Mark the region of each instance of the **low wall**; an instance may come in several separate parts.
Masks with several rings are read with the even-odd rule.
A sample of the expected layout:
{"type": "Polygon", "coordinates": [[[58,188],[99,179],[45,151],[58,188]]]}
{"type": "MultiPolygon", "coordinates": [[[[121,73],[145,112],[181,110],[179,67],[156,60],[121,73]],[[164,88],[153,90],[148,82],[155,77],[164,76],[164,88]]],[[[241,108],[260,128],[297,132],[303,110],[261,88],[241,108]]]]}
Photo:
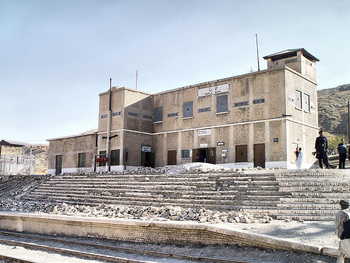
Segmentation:
{"type": "MultiPolygon", "coordinates": [[[[274,249],[325,254],[322,247],[294,242],[268,236],[248,233],[238,230],[227,229],[213,225],[188,222],[157,222],[130,220],[119,220],[111,219],[75,217],[40,214],[32,214],[8,212],[0,212],[0,229],[4,230],[52,235],[55,234],[59,235],[103,238],[124,241],[147,243],[187,244],[220,245],[236,245],[257,247],[267,249],[274,249]]],[[[328,249],[326,255],[334,256],[335,251],[328,249]]]]}

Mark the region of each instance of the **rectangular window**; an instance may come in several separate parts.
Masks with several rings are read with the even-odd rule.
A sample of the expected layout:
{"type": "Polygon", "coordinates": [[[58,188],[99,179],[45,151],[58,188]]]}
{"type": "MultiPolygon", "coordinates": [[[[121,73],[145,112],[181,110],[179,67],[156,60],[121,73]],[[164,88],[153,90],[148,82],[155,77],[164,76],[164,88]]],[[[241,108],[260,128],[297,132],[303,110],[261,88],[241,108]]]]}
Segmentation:
{"type": "Polygon", "coordinates": [[[184,102],[183,105],[183,118],[188,118],[193,117],[193,101],[189,101],[191,102],[184,102]]]}
{"type": "Polygon", "coordinates": [[[111,153],[111,157],[110,155],[111,161],[111,165],[119,165],[120,163],[119,158],[120,160],[119,156],[120,158],[120,150],[112,150],[111,153]]]}
{"type": "Polygon", "coordinates": [[[299,109],[302,109],[302,92],[297,90],[296,89],[296,94],[295,107],[299,109]]]}
{"type": "Polygon", "coordinates": [[[163,108],[161,107],[157,107],[159,108],[155,108],[154,111],[154,122],[159,122],[163,121],[163,108]]]}
{"type": "Polygon", "coordinates": [[[190,158],[190,150],[182,150],[181,153],[181,158],[190,158]]]}
{"type": "Polygon", "coordinates": [[[78,167],[86,167],[86,153],[79,153],[78,156],[78,167]]]}
{"type": "Polygon", "coordinates": [[[235,162],[248,162],[247,147],[247,145],[236,145],[235,148],[236,153],[235,162]]]}
{"type": "Polygon", "coordinates": [[[217,113],[226,112],[228,112],[228,96],[226,95],[222,95],[224,96],[217,96],[217,113]]]}
{"type": "Polygon", "coordinates": [[[303,94],[303,108],[305,112],[310,112],[310,96],[306,94],[303,94]]]}

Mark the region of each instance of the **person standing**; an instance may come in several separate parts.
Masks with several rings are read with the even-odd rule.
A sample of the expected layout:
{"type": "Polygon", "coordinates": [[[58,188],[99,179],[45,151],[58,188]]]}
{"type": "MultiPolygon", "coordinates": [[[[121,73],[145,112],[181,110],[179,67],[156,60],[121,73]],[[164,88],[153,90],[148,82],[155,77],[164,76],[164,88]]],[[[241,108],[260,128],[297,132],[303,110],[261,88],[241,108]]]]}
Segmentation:
{"type": "Polygon", "coordinates": [[[323,137],[323,132],[321,129],[319,132],[319,137],[316,138],[315,145],[316,153],[316,157],[319,161],[319,166],[322,170],[323,169],[323,164],[324,164],[328,169],[330,168],[330,164],[329,163],[327,154],[328,146],[328,141],[326,137],[324,135],[323,137]],[[322,161],[324,163],[322,164],[322,161]]]}
{"type": "Polygon", "coordinates": [[[336,234],[339,239],[341,239],[339,243],[339,255],[337,261],[337,263],[345,263],[346,253],[347,255],[350,248],[350,242],[349,244],[350,239],[343,239],[342,235],[344,230],[343,224],[345,221],[350,219],[350,211],[348,210],[349,206],[348,202],[344,200],[340,200],[339,204],[340,204],[341,209],[336,215],[335,222],[336,230],[336,234]]]}
{"type": "Polygon", "coordinates": [[[297,156],[296,163],[297,169],[301,169],[301,168],[303,161],[303,157],[302,148],[299,148],[297,152],[297,156]]]}
{"type": "Polygon", "coordinates": [[[344,143],[344,141],[342,138],[341,141],[338,145],[338,146],[337,150],[338,148],[339,160],[339,169],[345,169],[345,165],[346,157],[348,151],[344,143]]]}

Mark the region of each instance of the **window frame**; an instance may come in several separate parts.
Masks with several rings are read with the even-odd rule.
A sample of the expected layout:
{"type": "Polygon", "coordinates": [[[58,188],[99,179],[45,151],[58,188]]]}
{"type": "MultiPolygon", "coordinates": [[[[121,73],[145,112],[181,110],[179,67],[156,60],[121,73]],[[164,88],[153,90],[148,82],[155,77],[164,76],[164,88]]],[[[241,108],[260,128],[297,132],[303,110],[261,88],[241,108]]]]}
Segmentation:
{"type": "Polygon", "coordinates": [[[217,96],[216,99],[216,112],[217,114],[228,113],[228,95],[220,95],[222,96],[217,96]],[[224,105],[225,104],[227,105],[224,105]]]}
{"type": "Polygon", "coordinates": [[[295,90],[295,108],[302,110],[303,102],[303,93],[301,91],[297,90],[295,90]]]}
{"type": "Polygon", "coordinates": [[[78,168],[86,167],[86,153],[78,153],[78,168]]]}
{"type": "Polygon", "coordinates": [[[114,149],[116,150],[111,150],[110,157],[110,165],[120,165],[120,150],[118,149],[114,149]]]}

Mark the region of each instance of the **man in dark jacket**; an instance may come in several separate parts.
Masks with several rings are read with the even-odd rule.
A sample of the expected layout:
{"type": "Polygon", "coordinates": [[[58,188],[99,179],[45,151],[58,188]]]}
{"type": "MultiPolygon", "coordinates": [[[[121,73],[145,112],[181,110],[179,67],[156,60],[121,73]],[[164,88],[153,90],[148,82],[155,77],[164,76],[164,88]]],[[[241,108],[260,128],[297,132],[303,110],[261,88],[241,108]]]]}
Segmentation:
{"type": "Polygon", "coordinates": [[[330,164],[329,163],[327,154],[328,146],[328,142],[327,138],[323,136],[323,132],[321,129],[319,132],[319,137],[316,138],[315,146],[316,152],[316,158],[318,158],[319,162],[319,166],[322,170],[323,169],[323,165],[322,162],[325,164],[326,168],[330,168],[330,164]]]}
{"type": "Polygon", "coordinates": [[[345,169],[345,165],[346,157],[348,151],[344,143],[344,141],[342,138],[341,141],[338,145],[338,146],[337,150],[338,148],[339,158],[339,169],[345,169]]]}

